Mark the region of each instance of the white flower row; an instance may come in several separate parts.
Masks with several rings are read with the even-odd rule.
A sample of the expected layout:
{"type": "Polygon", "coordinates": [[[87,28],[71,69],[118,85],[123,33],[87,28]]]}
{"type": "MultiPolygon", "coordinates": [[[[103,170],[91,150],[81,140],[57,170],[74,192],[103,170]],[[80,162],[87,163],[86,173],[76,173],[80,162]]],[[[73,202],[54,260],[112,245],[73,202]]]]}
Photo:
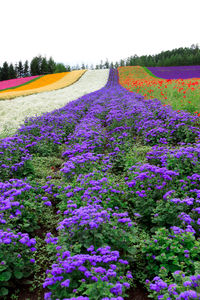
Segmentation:
{"type": "Polygon", "coordinates": [[[36,94],[31,95],[22,97],[18,97],[12,100],[8,100],[0,101],[0,137],[11,135],[17,130],[27,117],[31,117],[35,115],[41,115],[42,113],[49,112],[55,109],[61,108],[69,102],[83,96],[84,95],[95,91],[100,89],[105,86],[107,82],[109,74],[109,69],[104,69],[100,70],[90,70],[86,71],[82,77],[75,83],[65,88],[58,90],[36,94]]]}

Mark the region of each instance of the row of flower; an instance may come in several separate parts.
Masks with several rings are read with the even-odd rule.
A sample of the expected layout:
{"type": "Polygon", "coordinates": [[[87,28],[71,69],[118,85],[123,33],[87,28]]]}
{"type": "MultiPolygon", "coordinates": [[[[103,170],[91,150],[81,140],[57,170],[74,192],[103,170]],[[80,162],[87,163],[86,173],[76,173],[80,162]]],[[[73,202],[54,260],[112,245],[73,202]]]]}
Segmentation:
{"type": "MultiPolygon", "coordinates": [[[[129,90],[135,92],[142,94],[147,99],[154,99],[156,98],[161,100],[163,104],[171,105],[174,110],[184,110],[194,114],[200,112],[199,99],[200,89],[199,78],[181,79],[178,75],[179,79],[166,79],[156,78],[149,70],[149,69],[154,73],[162,78],[163,69],[167,71],[169,68],[162,67],[155,70],[151,68],[148,69],[140,66],[134,67],[122,67],[118,68],[120,80],[120,84],[129,90]]],[[[173,72],[169,71],[170,74],[169,77],[176,78],[178,71],[178,66],[173,72]]],[[[184,73],[184,71],[181,71],[181,77],[184,73]]],[[[193,76],[190,72],[188,76],[193,76]]],[[[195,67],[199,70],[198,66],[195,67]]]]}
{"type": "Polygon", "coordinates": [[[63,88],[72,84],[78,80],[86,71],[86,70],[75,70],[71,72],[67,72],[52,74],[50,74],[38,77],[36,80],[32,80],[26,83],[14,88],[0,91],[0,99],[10,99],[21,96],[29,95],[31,94],[43,92],[50,91],[58,89],[63,88]]]}
{"type": "Polygon", "coordinates": [[[199,65],[195,66],[194,65],[192,66],[180,66],[162,67],[148,67],[148,71],[149,69],[155,76],[166,79],[183,79],[200,78],[200,67],[199,65]]]}
{"type": "Polygon", "coordinates": [[[38,78],[39,77],[37,74],[36,76],[32,76],[21,78],[6,80],[0,82],[0,88],[1,92],[3,90],[12,89],[16,87],[17,86],[23,85],[28,83],[33,80],[38,78]]]}
{"type": "Polygon", "coordinates": [[[1,285],[1,294],[7,295],[9,283],[29,275],[35,258],[37,263],[37,254],[34,235],[40,225],[40,221],[45,210],[57,209],[57,234],[48,232],[45,237],[52,265],[47,271],[47,276],[43,286],[47,291],[44,299],[123,299],[126,295],[126,291],[132,284],[132,280],[146,282],[153,297],[160,299],[198,299],[200,282],[199,261],[200,248],[199,233],[200,220],[198,216],[199,212],[199,156],[198,151],[200,135],[198,128],[198,118],[185,112],[178,113],[167,106],[163,107],[160,101],[145,100],[143,96],[129,92],[118,84],[117,71],[111,70],[109,80],[106,86],[100,90],[84,96],[70,103],[63,108],[26,121],[15,136],[1,140],[0,150],[1,158],[0,188],[2,196],[0,202],[2,231],[0,237],[2,254],[0,271],[1,285]],[[63,164],[60,169],[61,179],[58,185],[49,177],[45,185],[35,184],[30,175],[35,176],[31,166],[32,155],[49,156],[62,150],[63,164]],[[145,145],[149,149],[145,162],[141,163],[137,152],[131,153],[135,143],[145,145]],[[22,179],[27,175],[30,179],[22,179]]]}
{"type": "Polygon", "coordinates": [[[31,117],[35,115],[40,115],[45,112],[49,112],[62,107],[70,101],[74,100],[86,94],[90,93],[103,87],[106,83],[108,78],[109,70],[105,69],[106,70],[89,70],[83,74],[83,76],[79,78],[79,80],[64,88],[48,92],[44,92],[41,94],[35,94],[24,97],[18,97],[10,101],[0,101],[0,134],[5,135],[9,135],[14,134],[27,117],[31,117]]]}

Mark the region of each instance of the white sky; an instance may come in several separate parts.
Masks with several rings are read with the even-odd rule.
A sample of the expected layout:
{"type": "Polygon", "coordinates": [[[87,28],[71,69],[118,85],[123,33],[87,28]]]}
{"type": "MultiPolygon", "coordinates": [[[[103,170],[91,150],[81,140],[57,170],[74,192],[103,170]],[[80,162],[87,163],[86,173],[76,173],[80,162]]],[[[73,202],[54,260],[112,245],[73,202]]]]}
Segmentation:
{"type": "Polygon", "coordinates": [[[35,56],[39,54],[48,58],[52,56],[55,61],[73,65],[84,63],[99,65],[101,58],[104,62],[107,59],[114,62],[132,55],[156,54],[163,51],[181,47],[189,47],[193,44],[200,44],[200,0],[84,0],[0,0],[0,67],[4,61],[15,63],[22,59],[23,63],[27,58],[29,61],[35,56]]]}

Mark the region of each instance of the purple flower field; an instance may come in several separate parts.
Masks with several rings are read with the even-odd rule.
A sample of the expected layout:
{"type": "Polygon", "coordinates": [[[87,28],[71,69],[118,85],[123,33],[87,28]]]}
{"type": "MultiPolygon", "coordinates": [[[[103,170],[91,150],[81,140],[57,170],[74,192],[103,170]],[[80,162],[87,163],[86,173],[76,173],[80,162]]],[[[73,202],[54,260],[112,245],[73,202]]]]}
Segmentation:
{"type": "Polygon", "coordinates": [[[156,76],[165,79],[185,79],[196,78],[200,78],[200,66],[198,65],[196,66],[179,66],[161,67],[148,67],[148,69],[156,76]]]}
{"type": "Polygon", "coordinates": [[[31,280],[31,286],[35,285],[34,293],[41,296],[44,290],[44,300],[62,299],[117,300],[134,299],[134,284],[139,284],[146,288],[153,299],[200,299],[200,154],[199,149],[200,141],[199,118],[183,111],[178,112],[156,100],[145,100],[143,96],[129,91],[118,84],[118,71],[111,69],[108,82],[104,88],[69,103],[64,107],[38,117],[29,118],[13,137],[0,139],[0,295],[9,298],[14,289],[24,290],[27,278],[31,280]]]}

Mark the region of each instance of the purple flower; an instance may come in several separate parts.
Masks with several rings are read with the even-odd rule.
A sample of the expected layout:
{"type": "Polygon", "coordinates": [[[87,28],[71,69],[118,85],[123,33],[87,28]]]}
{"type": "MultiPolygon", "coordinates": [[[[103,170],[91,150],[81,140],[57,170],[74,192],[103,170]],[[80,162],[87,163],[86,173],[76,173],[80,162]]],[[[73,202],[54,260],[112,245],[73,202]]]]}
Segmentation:
{"type": "Polygon", "coordinates": [[[64,281],[61,283],[62,288],[63,287],[69,287],[70,283],[70,280],[68,279],[64,281]]]}

